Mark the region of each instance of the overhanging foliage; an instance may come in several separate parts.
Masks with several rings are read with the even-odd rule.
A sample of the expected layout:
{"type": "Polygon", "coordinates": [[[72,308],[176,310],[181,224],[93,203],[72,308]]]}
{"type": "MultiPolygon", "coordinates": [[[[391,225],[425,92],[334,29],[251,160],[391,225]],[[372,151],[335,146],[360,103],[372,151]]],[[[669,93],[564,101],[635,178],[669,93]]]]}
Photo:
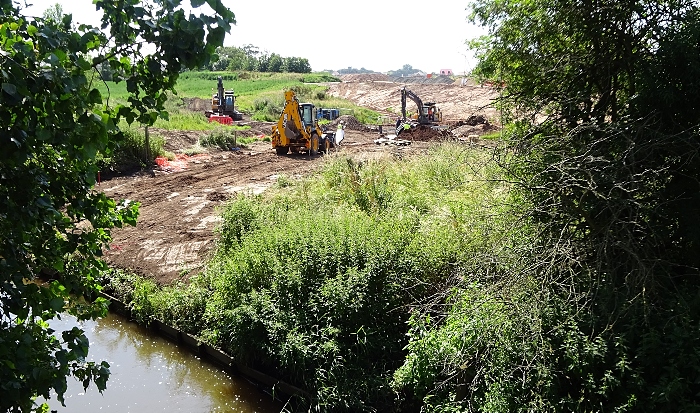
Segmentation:
{"type": "MultiPolygon", "coordinates": [[[[76,376],[86,388],[93,381],[101,391],[110,372],[106,363],[86,362],[88,342],[80,329],[55,334],[45,322],[65,311],[71,311],[81,319],[104,314],[106,307],[104,300],[97,300],[91,305],[80,304],[76,298],[98,290],[95,279],[105,267],[100,258],[102,248],[110,241],[110,228],[135,223],[138,205],[127,201],[116,202],[93,190],[97,172],[95,158],[98,151],[108,156],[123,137],[116,126],[121,119],[151,125],[158,116],[165,116],[163,105],[180,72],[206,64],[234,20],[232,13],[215,0],[205,1],[216,12],[211,15],[186,15],[178,0],[146,4],[133,0],[116,2],[96,0],[97,8],[104,11],[102,30],[87,26],[76,27],[69,16],[28,17],[12,0],[1,0],[0,5],[0,158],[0,364],[0,411],[31,411],[37,396],[48,398],[53,389],[61,402],[68,375],[76,376]],[[109,96],[104,96],[93,86],[100,81],[95,68],[108,63],[116,80],[126,82],[130,95],[128,105],[109,105],[109,96]],[[48,283],[34,282],[42,273],[55,279],[48,283]]],[[[192,6],[201,6],[205,2],[192,0],[192,6]]]]}

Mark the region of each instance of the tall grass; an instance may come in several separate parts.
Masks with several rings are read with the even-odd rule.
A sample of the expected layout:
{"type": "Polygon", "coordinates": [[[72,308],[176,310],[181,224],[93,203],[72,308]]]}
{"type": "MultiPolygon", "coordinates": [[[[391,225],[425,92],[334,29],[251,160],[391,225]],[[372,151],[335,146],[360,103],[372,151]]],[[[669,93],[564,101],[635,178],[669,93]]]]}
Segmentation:
{"type": "Polygon", "coordinates": [[[156,157],[165,155],[164,147],[165,141],[163,137],[153,134],[149,134],[149,148],[146,147],[146,140],[144,128],[126,127],[122,129],[122,136],[116,143],[113,151],[108,154],[98,154],[97,158],[103,170],[126,171],[138,168],[147,167],[151,165],[156,157]]]}
{"type": "Polygon", "coordinates": [[[257,138],[249,136],[244,132],[251,128],[247,126],[240,127],[236,126],[231,127],[220,127],[200,139],[200,145],[207,147],[217,147],[226,150],[247,145],[257,140],[257,138]]]}

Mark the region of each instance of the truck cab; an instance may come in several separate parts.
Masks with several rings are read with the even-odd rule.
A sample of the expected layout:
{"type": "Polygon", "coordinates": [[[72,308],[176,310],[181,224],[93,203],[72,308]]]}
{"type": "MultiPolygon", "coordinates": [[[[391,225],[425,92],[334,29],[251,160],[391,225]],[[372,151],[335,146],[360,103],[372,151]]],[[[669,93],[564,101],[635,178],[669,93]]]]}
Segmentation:
{"type": "Polygon", "coordinates": [[[299,103],[301,118],[303,124],[305,128],[309,128],[314,126],[316,122],[314,110],[314,105],[311,103],[299,103]]]}
{"type": "Polygon", "coordinates": [[[340,116],[339,109],[323,108],[318,108],[317,111],[317,119],[326,119],[330,121],[337,119],[340,116]]]}

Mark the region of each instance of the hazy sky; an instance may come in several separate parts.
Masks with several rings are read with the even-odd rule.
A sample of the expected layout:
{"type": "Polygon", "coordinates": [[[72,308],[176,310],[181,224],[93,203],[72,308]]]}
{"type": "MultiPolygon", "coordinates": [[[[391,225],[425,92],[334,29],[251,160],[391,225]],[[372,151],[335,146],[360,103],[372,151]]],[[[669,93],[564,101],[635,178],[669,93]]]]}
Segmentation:
{"type": "MultiPolygon", "coordinates": [[[[255,45],[262,51],[266,50],[287,57],[294,56],[308,59],[314,71],[352,67],[383,71],[398,69],[407,64],[427,72],[437,72],[441,69],[452,69],[456,75],[473,68],[474,62],[471,52],[466,48],[465,41],[481,34],[482,30],[466,22],[468,1],[450,0],[439,1],[393,0],[305,1],[255,0],[223,0],[224,4],[235,13],[237,23],[224,41],[227,46],[255,45]]],[[[96,12],[91,0],[25,0],[35,5],[26,11],[31,15],[41,15],[45,9],[56,3],[60,3],[65,13],[71,13],[75,22],[99,25],[100,14],[96,12]]]]}

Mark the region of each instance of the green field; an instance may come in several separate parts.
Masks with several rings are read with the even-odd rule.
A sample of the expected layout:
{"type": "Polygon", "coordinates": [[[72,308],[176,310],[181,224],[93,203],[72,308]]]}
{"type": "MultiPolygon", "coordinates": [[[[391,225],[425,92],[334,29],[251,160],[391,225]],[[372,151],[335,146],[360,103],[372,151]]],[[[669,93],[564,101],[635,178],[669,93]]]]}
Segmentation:
{"type": "MultiPolygon", "coordinates": [[[[341,113],[355,116],[361,123],[375,123],[379,115],[375,112],[357,106],[349,101],[332,97],[326,94],[326,86],[319,83],[339,80],[324,73],[308,74],[243,72],[239,73],[221,72],[185,72],[180,75],[175,89],[176,93],[170,96],[166,106],[170,119],[159,119],[154,126],[161,129],[182,130],[214,130],[217,126],[209,123],[202,113],[188,111],[183,105],[183,99],[190,98],[210,99],[217,86],[217,77],[222,76],[225,88],[235,90],[237,109],[250,116],[252,120],[267,121],[277,121],[284,105],[284,91],[291,89],[295,91],[299,100],[312,103],[320,107],[330,107],[341,108],[341,113]]],[[[127,103],[128,95],[125,82],[116,83],[111,81],[104,82],[96,79],[93,86],[100,91],[110,105],[127,103]]]]}

